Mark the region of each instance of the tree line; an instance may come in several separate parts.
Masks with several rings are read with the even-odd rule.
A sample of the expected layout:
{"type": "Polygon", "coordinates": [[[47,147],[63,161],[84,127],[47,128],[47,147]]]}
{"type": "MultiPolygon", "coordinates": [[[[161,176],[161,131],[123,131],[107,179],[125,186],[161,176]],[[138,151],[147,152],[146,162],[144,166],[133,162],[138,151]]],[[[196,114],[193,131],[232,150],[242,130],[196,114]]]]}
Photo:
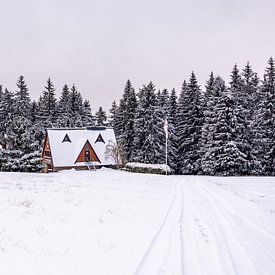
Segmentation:
{"type": "Polygon", "coordinates": [[[178,99],[174,88],[170,93],[167,89],[157,92],[152,82],[144,86],[136,93],[130,81],[127,81],[123,95],[115,112],[112,121],[125,162],[158,163],[165,163],[165,134],[163,129],[164,119],[168,118],[169,128],[168,151],[168,164],[176,174],[209,175],[275,175],[275,67],[273,58],[269,58],[262,81],[249,63],[240,71],[236,64],[231,72],[229,86],[222,78],[211,73],[204,89],[200,87],[193,71],[188,81],[184,81],[178,99]]]}
{"type": "Polygon", "coordinates": [[[71,88],[65,83],[60,97],[57,101],[54,85],[50,78],[47,81],[42,93],[37,101],[31,100],[28,87],[23,76],[20,76],[16,84],[17,88],[15,92],[10,91],[6,88],[4,89],[0,84],[0,166],[0,171],[39,171],[42,167],[40,159],[46,128],[59,127],[81,127],[104,123],[106,120],[106,112],[101,108],[92,116],[90,102],[83,98],[81,94],[73,84],[71,88]]]}
{"type": "Polygon", "coordinates": [[[5,171],[38,171],[42,168],[40,162],[41,150],[46,128],[57,127],[82,127],[96,125],[114,126],[122,162],[136,162],[158,164],[165,164],[165,133],[163,128],[165,117],[169,122],[168,157],[168,164],[175,174],[210,175],[275,175],[275,66],[273,58],[269,58],[262,80],[249,63],[240,71],[235,64],[230,76],[230,81],[227,86],[223,78],[211,72],[208,80],[202,89],[198,83],[195,73],[192,72],[188,81],[184,81],[178,97],[175,88],[170,91],[166,89],[157,91],[152,82],[144,85],[136,92],[130,80],[126,83],[122,96],[118,104],[114,101],[109,111],[108,117],[101,106],[93,116],[89,101],[85,101],[75,86],[64,85],[60,98],[57,100],[53,83],[49,78],[37,102],[30,99],[28,88],[23,76],[18,77],[16,92],[12,92],[0,86],[0,143],[2,147],[0,151],[0,170],[5,171]]]}

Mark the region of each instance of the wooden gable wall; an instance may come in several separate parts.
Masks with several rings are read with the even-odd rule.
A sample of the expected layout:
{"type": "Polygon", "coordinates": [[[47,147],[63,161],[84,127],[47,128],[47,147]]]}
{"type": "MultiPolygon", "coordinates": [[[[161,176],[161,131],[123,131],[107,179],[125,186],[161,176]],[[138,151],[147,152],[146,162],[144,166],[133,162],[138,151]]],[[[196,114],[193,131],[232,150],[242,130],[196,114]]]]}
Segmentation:
{"type": "Polygon", "coordinates": [[[46,133],[46,135],[43,148],[42,157],[42,163],[46,164],[48,169],[51,170],[53,169],[53,165],[52,158],[51,149],[48,136],[46,133]]]}
{"type": "Polygon", "coordinates": [[[87,140],[82,149],[76,161],[75,162],[75,163],[80,162],[86,162],[85,157],[85,152],[87,148],[89,152],[90,162],[97,162],[101,163],[101,162],[96,154],[89,141],[87,140]]]}

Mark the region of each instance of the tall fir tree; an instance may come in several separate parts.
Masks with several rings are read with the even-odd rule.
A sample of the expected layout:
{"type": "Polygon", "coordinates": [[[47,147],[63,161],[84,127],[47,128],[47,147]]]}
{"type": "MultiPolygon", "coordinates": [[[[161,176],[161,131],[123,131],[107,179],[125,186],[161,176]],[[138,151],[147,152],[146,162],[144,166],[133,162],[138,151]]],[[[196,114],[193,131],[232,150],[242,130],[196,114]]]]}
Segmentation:
{"type": "Polygon", "coordinates": [[[14,96],[12,92],[11,92],[7,89],[6,88],[2,95],[2,98],[0,102],[0,144],[5,145],[6,145],[7,141],[7,136],[6,131],[7,133],[7,128],[10,124],[13,118],[14,108],[14,96]]]}
{"type": "Polygon", "coordinates": [[[1,84],[0,86],[0,102],[1,102],[3,95],[3,88],[1,84]]]}
{"type": "Polygon", "coordinates": [[[71,104],[71,118],[70,123],[71,127],[82,127],[83,125],[81,118],[83,117],[84,108],[83,107],[83,99],[81,93],[77,91],[76,87],[73,83],[71,90],[70,96],[71,104]]]}
{"type": "Polygon", "coordinates": [[[236,121],[232,121],[234,128],[234,135],[232,135],[232,141],[237,147],[243,155],[243,157],[246,161],[242,163],[243,165],[239,167],[239,171],[235,172],[240,175],[245,175],[249,173],[250,167],[254,166],[255,160],[251,153],[252,149],[251,144],[249,140],[250,139],[249,126],[250,125],[248,116],[249,110],[248,100],[249,96],[245,93],[244,82],[242,77],[236,64],[235,64],[232,71],[230,85],[229,94],[232,98],[233,106],[232,105],[233,111],[233,116],[236,121]]]}
{"type": "Polygon", "coordinates": [[[133,144],[135,133],[134,126],[136,114],[137,104],[137,100],[135,91],[130,80],[127,80],[122,97],[119,104],[113,123],[114,128],[119,146],[126,162],[133,159],[133,144]]]}
{"type": "Polygon", "coordinates": [[[101,106],[100,106],[98,110],[95,115],[95,117],[97,125],[102,126],[106,126],[107,118],[106,112],[105,112],[101,106]]]}
{"type": "Polygon", "coordinates": [[[70,90],[68,85],[66,84],[65,84],[62,90],[62,92],[59,101],[58,100],[57,111],[58,115],[57,124],[59,127],[70,127],[71,125],[71,114],[72,104],[70,90]]]}
{"type": "Polygon", "coordinates": [[[192,71],[188,84],[184,82],[178,105],[177,131],[178,137],[178,145],[179,153],[178,158],[179,172],[183,174],[201,174],[201,169],[200,159],[201,157],[200,152],[201,132],[204,118],[203,113],[203,108],[202,93],[197,81],[195,74],[192,71]]]}
{"type": "Polygon", "coordinates": [[[234,141],[235,137],[236,119],[234,111],[234,103],[232,97],[229,93],[229,91],[225,84],[224,80],[218,76],[215,80],[212,92],[209,96],[208,101],[209,111],[206,113],[204,125],[202,129],[202,133],[204,142],[203,146],[205,147],[203,151],[204,155],[202,157],[202,167],[204,174],[213,175],[239,175],[242,167],[246,164],[246,157],[239,149],[234,141]]]}
{"type": "Polygon", "coordinates": [[[83,124],[85,127],[90,126],[94,126],[95,124],[95,119],[92,114],[90,103],[87,99],[85,99],[83,105],[83,111],[82,120],[83,124]]]}
{"type": "Polygon", "coordinates": [[[49,78],[45,87],[44,88],[43,94],[39,105],[39,114],[40,118],[43,122],[45,128],[52,127],[55,125],[57,118],[57,108],[56,103],[55,90],[54,85],[50,78],[49,78]]]}
{"type": "Polygon", "coordinates": [[[114,127],[114,122],[116,115],[118,111],[118,107],[116,101],[113,101],[112,104],[111,109],[110,107],[109,114],[110,114],[108,120],[108,125],[112,127],[114,127]]]}
{"type": "Polygon", "coordinates": [[[268,59],[268,65],[265,70],[264,79],[260,89],[260,99],[259,108],[255,120],[255,127],[257,131],[257,134],[255,138],[256,146],[258,150],[255,153],[260,161],[261,161],[264,174],[269,175],[275,175],[275,116],[275,66],[273,58],[268,59]]]}
{"type": "Polygon", "coordinates": [[[177,127],[177,108],[178,110],[177,98],[175,89],[172,89],[169,99],[168,104],[168,112],[167,116],[168,124],[168,164],[171,169],[172,169],[174,173],[177,173],[178,150],[178,141],[176,125],[177,127]]]}
{"type": "Polygon", "coordinates": [[[134,148],[133,153],[133,160],[138,162],[147,163],[165,163],[165,137],[163,127],[164,121],[161,115],[160,109],[157,105],[157,101],[155,91],[155,87],[151,81],[147,86],[143,86],[143,88],[139,91],[138,96],[139,100],[138,101],[137,111],[136,115],[134,128],[135,134],[133,145],[134,148]]]}
{"type": "Polygon", "coordinates": [[[15,93],[14,102],[14,111],[15,115],[20,116],[25,118],[29,118],[30,114],[31,105],[31,101],[28,88],[27,89],[27,85],[23,76],[19,76],[16,86],[17,84],[17,89],[15,93]]]}

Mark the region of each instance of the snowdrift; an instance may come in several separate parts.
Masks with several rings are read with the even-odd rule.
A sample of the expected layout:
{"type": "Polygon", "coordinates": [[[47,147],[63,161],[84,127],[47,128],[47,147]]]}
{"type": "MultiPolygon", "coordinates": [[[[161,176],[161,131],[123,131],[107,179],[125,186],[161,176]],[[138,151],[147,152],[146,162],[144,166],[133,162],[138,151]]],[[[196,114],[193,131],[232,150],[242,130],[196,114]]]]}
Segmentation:
{"type": "Polygon", "coordinates": [[[164,164],[149,164],[133,162],[128,162],[125,166],[125,170],[127,171],[141,173],[161,174],[166,174],[166,168],[168,174],[171,174],[171,170],[169,166],[164,164]]]}

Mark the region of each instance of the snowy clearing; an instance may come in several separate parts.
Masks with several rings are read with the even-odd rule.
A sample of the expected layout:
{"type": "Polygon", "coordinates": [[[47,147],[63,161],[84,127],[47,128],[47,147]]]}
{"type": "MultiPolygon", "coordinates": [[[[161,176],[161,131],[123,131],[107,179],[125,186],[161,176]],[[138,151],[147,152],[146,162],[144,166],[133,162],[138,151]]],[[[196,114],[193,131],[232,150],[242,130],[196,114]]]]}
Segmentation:
{"type": "Polygon", "coordinates": [[[78,172],[72,171],[49,174],[0,173],[0,275],[33,274],[113,274],[212,274],[275,274],[275,178],[261,177],[227,178],[184,176],[169,176],[138,174],[104,169],[96,171],[86,171],[78,172]]]}

